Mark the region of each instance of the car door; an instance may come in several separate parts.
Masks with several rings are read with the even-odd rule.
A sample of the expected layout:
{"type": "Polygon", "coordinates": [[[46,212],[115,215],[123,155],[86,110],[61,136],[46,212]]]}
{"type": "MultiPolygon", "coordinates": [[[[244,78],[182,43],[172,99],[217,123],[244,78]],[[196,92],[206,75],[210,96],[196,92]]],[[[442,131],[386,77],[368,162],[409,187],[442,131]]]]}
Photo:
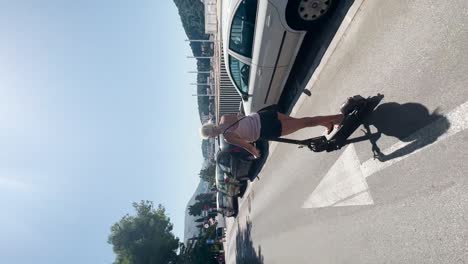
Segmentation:
{"type": "MultiPolygon", "coordinates": [[[[245,78],[246,74],[238,74],[236,85],[242,89],[244,102],[248,102],[246,112],[255,112],[269,105],[277,103],[282,91],[283,81],[286,76],[288,67],[291,60],[279,55],[283,53],[284,44],[289,42],[286,36],[287,32],[281,23],[280,16],[277,9],[266,0],[243,0],[239,4],[234,12],[229,35],[230,66],[237,63],[242,62],[248,65],[248,80],[244,86],[241,85],[241,77],[245,78]]],[[[243,65],[237,71],[245,70],[247,66],[243,65]]]]}
{"type": "Polygon", "coordinates": [[[233,17],[230,24],[228,45],[229,50],[228,63],[231,75],[242,96],[245,108],[245,112],[248,114],[256,109],[255,105],[260,95],[257,94],[262,90],[258,90],[257,77],[255,73],[257,72],[257,65],[251,65],[252,54],[254,49],[254,38],[256,27],[257,8],[258,0],[241,0],[233,13],[233,17]]]}
{"type": "Polygon", "coordinates": [[[263,100],[257,103],[260,109],[269,105],[278,103],[284,87],[285,82],[288,76],[290,66],[293,60],[291,57],[295,53],[297,37],[300,35],[288,31],[282,23],[280,14],[276,7],[268,1],[261,1],[258,7],[258,11],[253,54],[251,64],[257,66],[257,84],[262,86],[262,94],[259,98],[263,100]]]}

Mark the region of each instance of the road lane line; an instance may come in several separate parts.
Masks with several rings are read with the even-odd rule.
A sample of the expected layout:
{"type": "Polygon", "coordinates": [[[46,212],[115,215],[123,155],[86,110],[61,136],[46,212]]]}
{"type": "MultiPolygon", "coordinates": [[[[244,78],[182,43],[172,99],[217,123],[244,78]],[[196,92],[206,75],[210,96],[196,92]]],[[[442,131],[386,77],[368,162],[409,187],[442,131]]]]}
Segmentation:
{"type": "Polygon", "coordinates": [[[369,192],[369,188],[365,179],[360,169],[360,163],[353,145],[351,143],[344,151],[332,166],[314,191],[304,203],[302,207],[305,208],[316,208],[332,206],[373,204],[372,198],[369,192]]]}
{"type": "Polygon", "coordinates": [[[403,140],[382,151],[383,155],[389,155],[405,148],[412,147],[408,153],[384,162],[372,158],[366,161],[361,164],[358,158],[353,144],[349,145],[343,152],[302,206],[302,208],[314,208],[338,206],[365,205],[373,204],[373,200],[367,183],[366,178],[411,156],[435,144],[451,137],[468,128],[468,102],[465,102],[447,114],[419,130],[403,140]],[[446,131],[441,135],[441,131],[446,131]]]}
{"type": "Polygon", "coordinates": [[[414,133],[402,141],[397,143],[383,151],[382,152],[387,155],[405,147],[414,142],[423,147],[417,149],[405,155],[391,159],[385,162],[381,162],[375,159],[370,159],[361,164],[361,169],[364,177],[366,178],[381,170],[393,165],[402,160],[427,148],[437,142],[442,141],[468,128],[468,102],[466,102],[459,106],[446,115],[445,118],[441,118],[414,133]],[[444,130],[444,129],[447,124],[447,120],[450,127],[446,132],[437,138],[437,133],[444,130]]]}

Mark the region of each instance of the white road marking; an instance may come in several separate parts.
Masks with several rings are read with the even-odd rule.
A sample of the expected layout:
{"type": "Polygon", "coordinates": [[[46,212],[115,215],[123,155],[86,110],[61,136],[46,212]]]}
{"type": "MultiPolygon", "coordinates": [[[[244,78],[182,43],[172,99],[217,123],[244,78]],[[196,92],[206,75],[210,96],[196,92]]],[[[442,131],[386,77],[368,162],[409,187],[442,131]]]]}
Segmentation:
{"type": "Polygon", "coordinates": [[[328,206],[332,206],[360,204],[373,204],[373,200],[368,192],[368,185],[360,169],[360,162],[357,156],[353,145],[350,145],[341,155],[330,169],[323,179],[309,198],[305,203],[303,207],[306,208],[315,208],[328,206]],[[356,195],[359,194],[364,194],[367,193],[367,195],[356,195]]]}
{"type": "Polygon", "coordinates": [[[387,155],[396,151],[416,141],[425,146],[405,155],[383,162],[377,161],[379,160],[370,159],[361,164],[361,169],[365,178],[404,159],[425,149],[435,143],[446,139],[468,128],[468,102],[465,103],[457,107],[445,116],[446,120],[443,118],[439,119],[419,130],[402,141],[399,142],[382,152],[387,155]],[[437,137],[437,131],[440,131],[446,124],[447,120],[450,126],[446,132],[435,141],[433,137],[437,137]]]}
{"type": "Polygon", "coordinates": [[[314,191],[304,203],[302,208],[315,208],[337,206],[366,205],[373,204],[373,200],[369,190],[366,178],[402,160],[427,148],[436,143],[444,140],[468,128],[468,101],[446,114],[445,118],[441,118],[414,133],[402,141],[395,144],[382,152],[383,154],[388,155],[405,147],[412,143],[417,142],[419,148],[399,157],[383,162],[373,159],[369,159],[361,164],[357,156],[355,149],[353,145],[348,146],[330,169],[314,191]],[[444,134],[438,137],[438,132],[443,131],[443,128],[447,126],[447,120],[450,126],[444,134]]]}

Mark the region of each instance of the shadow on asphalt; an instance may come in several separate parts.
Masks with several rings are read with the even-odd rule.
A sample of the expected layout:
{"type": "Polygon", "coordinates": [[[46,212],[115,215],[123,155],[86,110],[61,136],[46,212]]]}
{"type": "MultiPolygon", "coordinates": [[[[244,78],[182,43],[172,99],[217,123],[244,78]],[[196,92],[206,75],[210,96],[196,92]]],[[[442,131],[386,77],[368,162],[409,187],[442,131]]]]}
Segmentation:
{"type": "Polygon", "coordinates": [[[350,8],[354,2],[354,0],[337,0],[336,5],[331,15],[327,18],[314,30],[307,33],[304,39],[293,66],[289,77],[286,83],[284,91],[278,104],[280,112],[285,113],[290,113],[294,105],[299,98],[308,81],[312,76],[315,70],[320,63],[328,47],[340,26],[350,8]]]}
{"type": "Polygon", "coordinates": [[[383,162],[409,154],[434,142],[449,129],[450,125],[449,121],[444,116],[437,113],[437,108],[432,114],[424,105],[417,103],[409,103],[401,104],[394,102],[390,102],[379,105],[370,115],[364,124],[367,134],[371,133],[370,125],[376,128],[377,132],[373,132],[374,136],[369,138],[372,145],[372,150],[375,158],[383,162]],[[377,143],[382,134],[392,137],[396,137],[401,141],[410,143],[399,149],[395,150],[391,153],[386,154],[382,153],[377,143]],[[432,129],[419,130],[430,124],[432,129]]]}
{"type": "Polygon", "coordinates": [[[238,232],[236,236],[236,264],[264,264],[264,258],[262,254],[261,248],[260,244],[257,251],[256,251],[251,238],[252,222],[247,219],[245,229],[241,229],[238,221],[238,232]]]}

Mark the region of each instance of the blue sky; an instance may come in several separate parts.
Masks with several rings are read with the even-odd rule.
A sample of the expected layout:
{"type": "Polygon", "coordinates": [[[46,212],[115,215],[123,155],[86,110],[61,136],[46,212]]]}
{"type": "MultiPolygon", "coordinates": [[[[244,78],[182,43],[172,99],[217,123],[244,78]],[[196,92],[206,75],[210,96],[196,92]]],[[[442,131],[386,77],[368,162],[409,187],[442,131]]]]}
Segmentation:
{"type": "Polygon", "coordinates": [[[175,234],[183,239],[184,209],[199,180],[198,175],[202,160],[198,133],[199,121],[195,97],[190,96],[196,89],[188,83],[195,81],[195,75],[186,72],[195,69],[195,61],[186,59],[191,53],[173,0],[155,1],[94,1],[48,0],[36,1],[16,0],[0,2],[0,205],[0,255],[3,263],[111,263],[114,258],[111,248],[107,243],[110,226],[132,210],[131,203],[142,199],[164,204],[175,226],[175,234]]]}

